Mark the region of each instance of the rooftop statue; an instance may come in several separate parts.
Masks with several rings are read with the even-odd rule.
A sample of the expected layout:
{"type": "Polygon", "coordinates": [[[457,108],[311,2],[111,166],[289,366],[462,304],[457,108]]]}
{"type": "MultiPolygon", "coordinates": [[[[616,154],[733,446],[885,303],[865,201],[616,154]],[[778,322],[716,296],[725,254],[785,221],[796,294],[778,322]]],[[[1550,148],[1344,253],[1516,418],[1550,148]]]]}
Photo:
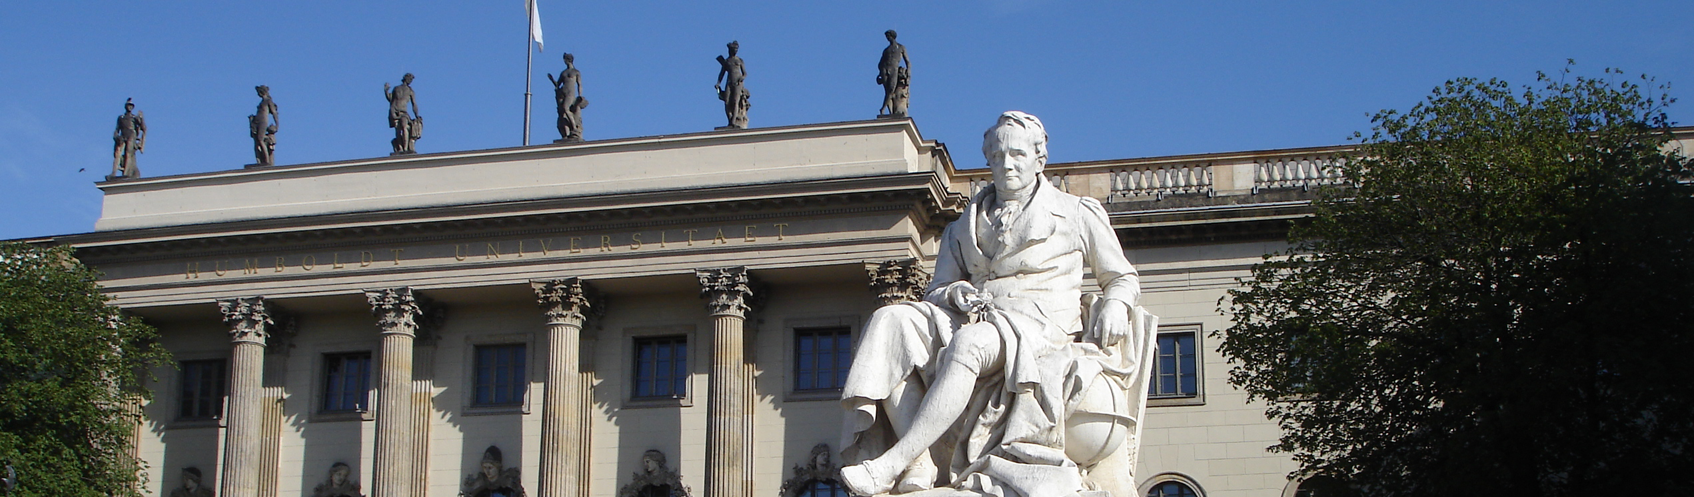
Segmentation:
{"type": "Polygon", "coordinates": [[[744,86],[746,72],[743,60],[737,56],[739,45],[735,40],[727,45],[729,57],[719,56],[715,59],[720,63],[720,72],[717,77],[717,82],[714,86],[718,93],[718,98],[723,101],[728,124],[724,128],[745,129],[748,123],[748,111],[750,107],[750,93],[744,86]]]}
{"type": "Polygon", "coordinates": [[[1136,492],[1132,474],[1156,319],[1137,306],[1141,293],[1137,272],[1127,260],[1102,205],[1095,199],[1070,195],[1055,188],[1042,175],[1047,158],[1047,135],[1039,119],[1018,111],[1005,112],[985,135],[983,147],[995,183],[974,195],[960,219],[947,226],[942,235],[933,278],[921,300],[879,307],[866,324],[842,393],[845,417],[842,481],[854,495],[909,494],[940,496],[1062,497],[1082,494],[1132,497],[1136,492]],[[1103,295],[1083,295],[1084,265],[1091,268],[1103,295]]]}
{"type": "Polygon", "coordinates": [[[896,41],[897,33],[893,30],[889,30],[884,33],[890,45],[883,50],[878,66],[877,84],[882,85],[884,89],[884,97],[878,117],[906,117],[907,101],[909,97],[910,64],[905,47],[896,41]]]}
{"type": "Polygon", "coordinates": [[[268,86],[261,85],[254,88],[261,99],[255,113],[249,116],[250,134],[254,141],[255,165],[262,166],[274,165],[274,152],[276,143],[275,139],[280,123],[280,119],[277,107],[270,95],[268,86]]]}
{"type": "Polygon", "coordinates": [[[415,95],[410,84],[414,79],[414,74],[408,73],[403,76],[401,86],[391,88],[385,81],[384,86],[385,96],[389,103],[388,125],[395,130],[395,137],[391,142],[393,149],[392,155],[415,154],[415,141],[421,138],[422,130],[422,119],[415,100],[415,95]],[[411,114],[407,113],[409,103],[411,114]]]}
{"type": "Polygon", "coordinates": [[[118,117],[113,136],[114,144],[114,153],[113,172],[106,178],[109,180],[121,178],[135,178],[140,176],[137,161],[137,155],[143,152],[147,132],[143,114],[134,112],[135,105],[131,99],[126,99],[124,114],[118,117]]]}
{"type": "Polygon", "coordinates": [[[566,52],[563,56],[566,67],[556,78],[551,74],[546,74],[554,87],[555,92],[556,108],[558,115],[557,127],[561,137],[556,143],[578,142],[583,140],[582,129],[581,111],[588,106],[588,102],[581,94],[581,80],[580,71],[574,68],[574,56],[566,52]]]}

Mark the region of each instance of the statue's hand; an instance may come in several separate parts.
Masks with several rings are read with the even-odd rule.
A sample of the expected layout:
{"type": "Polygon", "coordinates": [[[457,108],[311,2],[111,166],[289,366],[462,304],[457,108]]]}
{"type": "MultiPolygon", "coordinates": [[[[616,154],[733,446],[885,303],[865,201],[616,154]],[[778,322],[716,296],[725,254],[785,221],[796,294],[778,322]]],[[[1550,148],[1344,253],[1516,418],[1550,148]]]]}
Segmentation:
{"type": "Polygon", "coordinates": [[[1127,338],[1130,332],[1129,311],[1128,305],[1117,299],[1107,299],[1102,305],[1099,315],[1095,316],[1089,333],[1098,339],[1100,344],[1104,347],[1111,347],[1127,338]]]}
{"type": "Polygon", "coordinates": [[[967,281],[958,281],[949,285],[946,291],[946,302],[959,312],[969,312],[980,307],[985,303],[980,291],[967,281]]]}

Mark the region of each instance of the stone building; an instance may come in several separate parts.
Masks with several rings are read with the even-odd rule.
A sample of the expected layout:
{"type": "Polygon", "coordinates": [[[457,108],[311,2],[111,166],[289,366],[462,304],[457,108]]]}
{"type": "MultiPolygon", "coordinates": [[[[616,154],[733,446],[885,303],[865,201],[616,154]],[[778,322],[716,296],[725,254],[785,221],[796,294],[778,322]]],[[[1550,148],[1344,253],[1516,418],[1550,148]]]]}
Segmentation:
{"type": "MultiPolygon", "coordinates": [[[[93,232],[55,238],[101,271],[114,303],[157,327],[179,367],[159,369],[136,446],[152,477],[146,492],[161,497],[180,487],[181,468],[194,467],[220,497],[351,495],[441,497],[457,495],[777,497],[845,495],[833,478],[842,419],[838,392],[858,329],[875,307],[920,293],[941,228],[988,178],[987,169],[957,169],[944,144],[924,139],[911,119],[896,119],[735,130],[247,169],[103,182],[104,210],[93,232]]],[[[1265,254],[1282,249],[1289,221],[1309,214],[1310,188],[1339,180],[1332,167],[1346,146],[1051,164],[1046,173],[1055,188],[1100,199],[1144,284],[1144,307],[1161,317],[1160,356],[1137,474],[1143,495],[1295,495],[1291,458],[1267,452],[1279,429],[1230,385],[1212,333],[1229,326],[1218,301],[1265,254]]]]}

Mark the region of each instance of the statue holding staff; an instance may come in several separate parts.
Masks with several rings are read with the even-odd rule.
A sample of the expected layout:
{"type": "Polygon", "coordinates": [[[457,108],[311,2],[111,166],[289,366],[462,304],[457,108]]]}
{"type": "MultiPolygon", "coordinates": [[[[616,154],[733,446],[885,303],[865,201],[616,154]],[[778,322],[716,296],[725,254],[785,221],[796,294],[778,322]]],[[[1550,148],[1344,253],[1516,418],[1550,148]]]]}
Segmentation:
{"type": "Polygon", "coordinates": [[[746,129],[748,122],[748,111],[750,107],[750,94],[744,85],[746,74],[744,62],[738,55],[739,43],[733,40],[727,45],[729,57],[719,56],[715,59],[720,63],[720,69],[715,86],[719,99],[723,101],[728,124],[725,128],[746,129]]]}
{"type": "Polygon", "coordinates": [[[114,144],[114,153],[113,171],[106,179],[131,178],[139,177],[137,157],[144,149],[147,131],[143,114],[134,112],[135,106],[132,99],[126,99],[124,114],[118,117],[113,136],[114,144]]]}
{"type": "Polygon", "coordinates": [[[556,110],[558,114],[557,127],[561,137],[556,143],[578,142],[583,140],[582,134],[583,128],[580,111],[588,106],[588,102],[581,94],[581,72],[574,67],[574,56],[568,52],[562,56],[567,67],[555,78],[551,73],[547,74],[555,89],[556,110]]]}
{"type": "Polygon", "coordinates": [[[422,119],[415,100],[415,95],[410,84],[414,79],[414,74],[405,73],[400,86],[391,88],[388,83],[384,83],[385,97],[389,103],[388,123],[395,131],[395,137],[391,142],[393,149],[392,155],[415,154],[415,141],[421,137],[422,129],[422,119]],[[407,113],[409,103],[411,114],[407,113]]]}

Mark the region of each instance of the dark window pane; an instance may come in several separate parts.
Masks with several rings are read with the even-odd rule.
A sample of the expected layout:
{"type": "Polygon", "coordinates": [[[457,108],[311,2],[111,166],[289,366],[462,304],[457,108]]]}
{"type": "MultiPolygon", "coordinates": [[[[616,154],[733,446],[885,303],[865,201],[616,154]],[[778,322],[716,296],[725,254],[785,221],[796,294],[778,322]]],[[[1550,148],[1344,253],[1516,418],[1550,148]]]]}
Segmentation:
{"type": "Polygon", "coordinates": [[[527,386],[525,368],[526,344],[507,344],[505,345],[480,345],[476,347],[476,370],[474,405],[517,405],[522,403],[524,390],[527,386]]]}
{"type": "Polygon", "coordinates": [[[1156,355],[1154,376],[1149,383],[1149,395],[1156,397],[1190,397],[1198,395],[1198,369],[1195,345],[1196,335],[1192,332],[1159,334],[1157,342],[1159,348],[1156,355]]]}
{"type": "Polygon", "coordinates": [[[1162,483],[1153,487],[1148,493],[1148,497],[1194,497],[1197,495],[1193,490],[1183,483],[1171,481],[1162,483]]]}
{"type": "Polygon", "coordinates": [[[635,342],[635,363],[632,393],[634,397],[661,397],[680,398],[686,395],[686,380],[688,376],[686,337],[675,336],[669,337],[638,338],[635,342]]]}
{"type": "Polygon", "coordinates": [[[180,363],[182,377],[179,395],[179,417],[185,419],[212,419],[221,415],[222,405],[225,393],[225,361],[221,359],[216,360],[184,361],[180,363]]]}
{"type": "Polygon", "coordinates": [[[795,329],[794,390],[829,390],[838,389],[844,384],[847,370],[851,361],[851,338],[850,329],[843,327],[795,329]]]}

